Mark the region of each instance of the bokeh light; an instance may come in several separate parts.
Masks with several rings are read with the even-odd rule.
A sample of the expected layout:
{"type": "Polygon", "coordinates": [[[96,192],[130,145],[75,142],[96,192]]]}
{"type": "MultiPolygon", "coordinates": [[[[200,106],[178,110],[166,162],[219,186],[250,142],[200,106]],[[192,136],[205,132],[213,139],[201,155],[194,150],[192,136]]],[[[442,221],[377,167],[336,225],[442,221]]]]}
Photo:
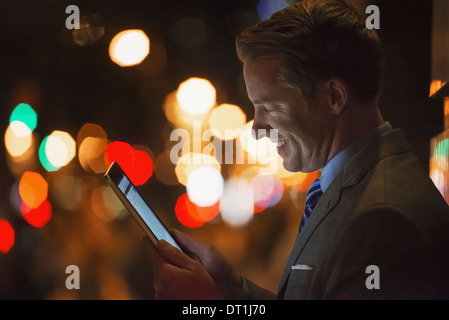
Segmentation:
{"type": "Polygon", "coordinates": [[[42,141],[39,148],[38,154],[41,164],[44,168],[46,170],[49,172],[51,172],[56,171],[60,169],[60,167],[54,166],[52,164],[49,160],[47,156],[46,149],[46,145],[48,141],[49,136],[46,136],[42,141]]]}
{"type": "Polygon", "coordinates": [[[153,173],[153,161],[149,155],[144,151],[140,150],[135,150],[129,143],[118,141],[114,141],[107,146],[105,153],[105,161],[107,168],[115,161],[121,166],[123,170],[132,182],[136,186],[145,184],[152,175],[153,173]]]}
{"type": "Polygon", "coordinates": [[[22,176],[20,180],[19,187],[19,192],[22,200],[29,208],[33,209],[37,208],[46,200],[48,193],[48,185],[46,181],[40,174],[36,172],[26,171],[22,176]]]}
{"type": "Polygon", "coordinates": [[[78,155],[79,161],[84,170],[88,172],[102,173],[106,171],[107,169],[104,159],[104,154],[108,145],[108,140],[104,138],[88,137],[83,140],[79,148],[78,155]]]}
{"type": "Polygon", "coordinates": [[[15,120],[10,123],[11,130],[16,137],[25,137],[29,135],[31,135],[32,130],[23,122],[21,121],[15,120]]]}
{"type": "Polygon", "coordinates": [[[21,208],[22,200],[20,195],[19,188],[20,180],[16,180],[11,187],[10,191],[10,195],[9,198],[11,206],[19,213],[21,212],[21,208]]]}
{"type": "Polygon", "coordinates": [[[177,98],[177,91],[173,91],[166,95],[163,105],[164,112],[167,119],[175,128],[181,128],[192,129],[194,121],[200,121],[203,128],[207,123],[209,113],[193,114],[186,111],[181,108],[177,98]]]}
{"type": "Polygon", "coordinates": [[[284,185],[296,190],[297,191],[301,193],[307,193],[308,190],[312,184],[314,180],[318,179],[321,174],[321,170],[317,170],[309,173],[296,172],[291,175],[292,176],[284,177],[280,177],[281,181],[285,184],[284,185]]]}
{"type": "Polygon", "coordinates": [[[203,226],[207,222],[212,220],[219,214],[220,208],[220,202],[216,202],[213,206],[205,206],[201,207],[197,205],[191,201],[188,194],[185,193],[179,197],[175,206],[175,213],[178,220],[180,222],[184,225],[191,228],[197,228],[203,226]]]}
{"type": "Polygon", "coordinates": [[[284,187],[281,181],[276,176],[267,174],[259,174],[252,178],[250,183],[254,192],[254,214],[262,211],[277,204],[282,197],[283,193],[284,187]]]}
{"type": "Polygon", "coordinates": [[[203,207],[211,206],[215,204],[220,198],[223,192],[223,187],[224,181],[219,171],[212,167],[208,166],[204,166],[196,169],[189,175],[186,188],[187,188],[187,192],[191,201],[198,206],[203,207]]]}
{"type": "Polygon", "coordinates": [[[91,206],[96,216],[105,221],[110,221],[123,218],[127,216],[127,211],[122,203],[111,188],[106,186],[99,186],[92,191],[90,199],[91,206]]]}
{"type": "Polygon", "coordinates": [[[438,80],[432,80],[432,81],[430,85],[429,93],[429,97],[433,96],[436,92],[442,88],[446,83],[446,81],[438,80]]]}
{"type": "Polygon", "coordinates": [[[89,137],[91,137],[102,138],[107,139],[107,134],[106,132],[100,125],[92,123],[85,123],[79,130],[77,135],[76,142],[78,146],[80,146],[83,140],[89,137]]]}
{"type": "Polygon", "coordinates": [[[191,153],[189,152],[179,158],[175,168],[175,172],[179,182],[180,183],[185,186],[187,186],[188,179],[191,173],[197,169],[204,166],[209,166],[213,168],[219,172],[221,172],[221,166],[217,159],[211,156],[206,154],[196,153],[191,153]]]}
{"type": "Polygon", "coordinates": [[[24,202],[22,202],[21,209],[22,215],[25,220],[32,226],[37,228],[41,228],[45,226],[52,217],[52,205],[46,198],[38,207],[34,208],[30,207],[24,202]]]}
{"type": "Polygon", "coordinates": [[[98,14],[90,14],[88,15],[81,15],[80,20],[79,29],[73,29],[72,32],[73,41],[77,44],[81,46],[89,45],[93,44],[99,40],[105,33],[105,29],[102,22],[102,16],[98,14]]]}
{"type": "Polygon", "coordinates": [[[449,153],[449,137],[447,130],[432,138],[430,142],[429,175],[435,185],[443,196],[447,203],[449,203],[449,190],[447,182],[448,181],[449,163],[448,159],[449,153]]]}
{"type": "Polygon", "coordinates": [[[201,220],[202,219],[195,218],[195,210],[191,210],[194,205],[190,200],[187,193],[186,193],[179,197],[177,202],[175,206],[175,213],[178,220],[180,222],[184,225],[191,228],[196,228],[200,227],[204,225],[205,221],[201,220]]]}
{"type": "Polygon", "coordinates": [[[27,126],[24,127],[24,123],[19,121],[12,121],[7,128],[4,138],[5,146],[9,154],[13,157],[18,157],[26,153],[32,145],[33,136],[30,131],[27,131],[27,126]],[[24,131],[30,133],[25,135],[20,133],[24,131]],[[16,135],[15,133],[16,132],[20,135],[16,135]]]}
{"type": "Polygon", "coordinates": [[[75,176],[62,174],[56,177],[53,182],[53,187],[51,191],[56,204],[63,208],[63,209],[73,211],[79,209],[84,204],[87,197],[88,188],[86,184],[83,179],[75,176]]]}
{"type": "Polygon", "coordinates": [[[85,123],[80,129],[77,134],[76,143],[78,147],[78,160],[85,171],[99,173],[104,173],[107,169],[104,159],[104,153],[108,144],[107,135],[105,131],[100,125],[91,123],[85,123]]]}
{"type": "Polygon", "coordinates": [[[11,114],[10,119],[10,124],[15,121],[18,121],[23,123],[28,127],[30,131],[32,131],[36,128],[37,124],[37,114],[33,108],[29,105],[24,103],[21,103],[15,107],[11,114]]]}
{"type": "Polygon", "coordinates": [[[109,48],[109,54],[112,61],[122,67],[134,66],[142,62],[146,58],[150,51],[150,41],[144,31],[136,29],[122,31],[113,37],[111,41],[109,48]]]}
{"type": "Polygon", "coordinates": [[[259,0],[259,2],[257,6],[257,11],[261,20],[264,20],[268,18],[274,13],[288,6],[287,2],[283,0],[259,0]]]}
{"type": "Polygon", "coordinates": [[[188,113],[193,115],[206,113],[215,105],[216,101],[216,91],[214,87],[208,80],[200,78],[192,77],[181,83],[178,88],[176,95],[177,100],[179,104],[180,108],[188,113]]]}
{"type": "Polygon", "coordinates": [[[46,157],[50,163],[54,167],[61,167],[66,165],[75,157],[76,151],[76,144],[73,138],[66,132],[56,130],[51,133],[48,137],[45,144],[45,153],[46,157]]]}
{"type": "Polygon", "coordinates": [[[223,194],[220,203],[221,218],[227,223],[233,226],[243,226],[247,224],[252,220],[254,211],[254,191],[249,181],[245,179],[236,178],[232,178],[225,181],[223,194]]]}
{"type": "Polygon", "coordinates": [[[4,254],[8,253],[13,246],[15,242],[15,232],[13,228],[9,222],[4,220],[0,220],[0,252],[4,254]]]}
{"type": "Polygon", "coordinates": [[[231,140],[237,137],[241,132],[246,123],[246,116],[239,106],[228,104],[223,104],[212,110],[208,120],[209,126],[215,136],[222,140],[231,140]]]}
{"type": "Polygon", "coordinates": [[[32,138],[31,145],[24,153],[19,156],[13,156],[8,152],[6,156],[6,163],[10,171],[15,178],[20,178],[25,171],[30,170],[37,170],[38,166],[36,148],[36,144],[37,136],[34,132],[31,136],[32,138]]]}

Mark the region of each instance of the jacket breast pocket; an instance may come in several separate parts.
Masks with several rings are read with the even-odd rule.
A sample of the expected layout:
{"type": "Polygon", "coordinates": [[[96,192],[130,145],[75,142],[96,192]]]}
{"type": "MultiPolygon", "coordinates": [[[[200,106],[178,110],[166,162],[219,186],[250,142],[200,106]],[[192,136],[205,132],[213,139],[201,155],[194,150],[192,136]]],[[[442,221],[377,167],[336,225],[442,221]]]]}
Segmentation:
{"type": "Polygon", "coordinates": [[[307,299],[314,272],[314,268],[310,269],[292,269],[289,276],[284,297],[286,299],[294,300],[299,299],[307,299]]]}

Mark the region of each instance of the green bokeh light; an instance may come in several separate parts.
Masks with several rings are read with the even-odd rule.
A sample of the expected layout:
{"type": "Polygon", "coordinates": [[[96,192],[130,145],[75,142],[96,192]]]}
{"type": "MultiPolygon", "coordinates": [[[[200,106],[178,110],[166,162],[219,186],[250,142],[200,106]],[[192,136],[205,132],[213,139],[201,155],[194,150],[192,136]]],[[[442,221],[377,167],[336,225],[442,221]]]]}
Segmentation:
{"type": "Polygon", "coordinates": [[[433,156],[435,156],[442,155],[440,156],[448,157],[449,151],[449,140],[447,137],[446,139],[439,141],[433,151],[433,156]]]}
{"type": "Polygon", "coordinates": [[[39,159],[43,167],[49,172],[51,172],[56,171],[60,169],[60,167],[56,167],[52,165],[48,159],[45,151],[45,147],[48,139],[48,136],[44,138],[40,145],[39,150],[39,159]]]}
{"type": "Polygon", "coordinates": [[[30,105],[23,103],[21,103],[15,107],[11,114],[10,119],[10,124],[14,121],[20,121],[26,124],[31,131],[32,131],[36,128],[37,124],[37,114],[34,110],[30,105]]]}

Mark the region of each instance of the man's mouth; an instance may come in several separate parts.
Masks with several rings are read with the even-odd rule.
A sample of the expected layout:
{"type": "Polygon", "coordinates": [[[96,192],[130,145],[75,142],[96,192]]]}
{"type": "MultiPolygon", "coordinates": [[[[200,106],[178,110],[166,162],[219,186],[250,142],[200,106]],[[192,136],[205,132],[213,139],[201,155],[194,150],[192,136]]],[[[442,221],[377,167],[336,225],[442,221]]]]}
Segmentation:
{"type": "Polygon", "coordinates": [[[282,140],[277,142],[277,147],[279,148],[283,146],[284,145],[290,141],[288,140],[282,140]]]}

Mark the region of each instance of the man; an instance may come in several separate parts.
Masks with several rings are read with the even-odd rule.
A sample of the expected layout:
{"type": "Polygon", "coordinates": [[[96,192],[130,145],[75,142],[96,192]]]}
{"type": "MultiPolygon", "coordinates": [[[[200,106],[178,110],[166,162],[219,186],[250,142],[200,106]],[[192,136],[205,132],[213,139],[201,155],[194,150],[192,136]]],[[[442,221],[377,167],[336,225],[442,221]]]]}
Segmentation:
{"type": "Polygon", "coordinates": [[[340,0],[304,0],[243,31],[236,39],[238,55],[242,62],[248,95],[255,108],[254,131],[269,134],[271,129],[277,129],[276,143],[285,168],[291,171],[310,172],[321,168],[321,177],[311,187],[297,238],[287,264],[276,296],[238,275],[232,267],[214,248],[196,241],[177,231],[172,233],[187,254],[181,252],[162,241],[156,247],[147,246],[155,266],[155,290],[157,298],[193,299],[197,298],[256,299],[274,298],[283,299],[422,299],[449,298],[449,208],[410,150],[403,133],[384,121],[377,105],[381,87],[382,50],[375,30],[367,30],[364,21],[351,6],[340,0]]]}

